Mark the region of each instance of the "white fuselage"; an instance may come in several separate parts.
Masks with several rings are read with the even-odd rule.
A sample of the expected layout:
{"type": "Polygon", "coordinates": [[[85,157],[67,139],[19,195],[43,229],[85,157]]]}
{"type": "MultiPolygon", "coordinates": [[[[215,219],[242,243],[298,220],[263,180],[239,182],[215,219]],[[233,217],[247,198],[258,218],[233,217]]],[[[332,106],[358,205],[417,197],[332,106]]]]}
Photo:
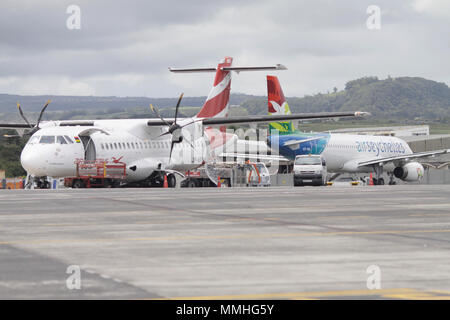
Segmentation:
{"type": "Polygon", "coordinates": [[[101,120],[95,121],[94,126],[58,126],[58,122],[50,122],[43,125],[41,130],[37,131],[30,139],[21,154],[21,164],[29,174],[36,176],[67,177],[76,175],[76,159],[82,159],[91,160],[104,159],[110,162],[119,161],[127,165],[127,180],[131,182],[145,179],[155,170],[162,170],[169,169],[183,172],[200,166],[214,155],[214,151],[210,146],[211,135],[214,131],[204,131],[201,122],[193,123],[183,127],[183,141],[174,145],[171,158],[169,159],[171,144],[171,134],[159,136],[168,130],[166,126],[152,127],[147,126],[147,120],[143,119],[128,120],[101,120]]]}
{"type": "MultiPolygon", "coordinates": [[[[357,167],[357,163],[361,161],[379,159],[394,156],[408,155],[413,153],[408,144],[403,140],[395,137],[387,136],[359,135],[339,134],[331,134],[328,142],[322,154],[326,161],[328,170],[332,172],[358,172],[371,171],[371,168],[362,169],[357,167]]],[[[392,163],[385,167],[386,170],[393,170],[394,166],[392,163]]]]}

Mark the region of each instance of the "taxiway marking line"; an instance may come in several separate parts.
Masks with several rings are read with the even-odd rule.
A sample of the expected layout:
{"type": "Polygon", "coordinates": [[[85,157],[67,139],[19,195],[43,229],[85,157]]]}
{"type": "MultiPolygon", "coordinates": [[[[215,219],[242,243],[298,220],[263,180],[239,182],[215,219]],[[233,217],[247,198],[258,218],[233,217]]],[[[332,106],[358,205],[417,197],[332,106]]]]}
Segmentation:
{"type": "Polygon", "coordinates": [[[307,292],[274,293],[260,294],[247,294],[227,295],[205,296],[159,298],[154,300],[163,300],[167,299],[172,300],[249,300],[272,299],[312,299],[334,297],[363,296],[371,296],[387,298],[404,299],[429,299],[433,298],[450,299],[450,291],[446,292],[428,291],[421,291],[416,289],[406,288],[395,288],[397,289],[361,290],[350,290],[307,292]],[[439,293],[441,295],[436,295],[435,293],[439,293]]]}
{"type": "Polygon", "coordinates": [[[157,237],[125,238],[114,238],[70,239],[51,239],[21,240],[1,241],[0,245],[29,244],[62,243],[76,243],[99,242],[135,241],[174,241],[197,240],[244,239],[278,238],[312,237],[331,236],[373,235],[391,235],[412,234],[435,233],[450,233],[450,229],[438,229],[434,230],[390,230],[368,231],[353,231],[331,232],[290,233],[272,234],[238,234],[234,235],[192,236],[179,236],[157,237]]]}

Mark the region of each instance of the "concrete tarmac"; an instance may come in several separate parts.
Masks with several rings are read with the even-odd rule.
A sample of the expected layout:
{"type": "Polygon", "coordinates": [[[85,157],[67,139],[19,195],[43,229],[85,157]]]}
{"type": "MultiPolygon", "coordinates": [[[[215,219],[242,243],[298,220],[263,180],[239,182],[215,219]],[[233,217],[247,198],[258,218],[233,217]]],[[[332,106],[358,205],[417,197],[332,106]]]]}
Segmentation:
{"type": "Polygon", "coordinates": [[[242,188],[164,189],[5,190],[0,192],[0,299],[118,299],[202,298],[212,299],[450,299],[450,185],[398,185],[365,187],[242,188]],[[80,279],[81,289],[68,289],[66,279],[73,280],[76,274],[67,273],[69,265],[81,270],[80,279]]]}

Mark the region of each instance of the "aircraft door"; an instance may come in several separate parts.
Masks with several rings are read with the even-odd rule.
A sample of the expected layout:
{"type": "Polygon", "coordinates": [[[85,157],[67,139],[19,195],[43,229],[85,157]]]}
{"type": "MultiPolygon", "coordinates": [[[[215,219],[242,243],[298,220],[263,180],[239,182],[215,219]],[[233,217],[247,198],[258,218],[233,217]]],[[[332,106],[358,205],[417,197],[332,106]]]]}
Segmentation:
{"type": "Polygon", "coordinates": [[[96,150],[94,142],[91,138],[90,136],[80,136],[80,138],[83,144],[84,148],[84,159],[87,160],[96,160],[96,150]]]}

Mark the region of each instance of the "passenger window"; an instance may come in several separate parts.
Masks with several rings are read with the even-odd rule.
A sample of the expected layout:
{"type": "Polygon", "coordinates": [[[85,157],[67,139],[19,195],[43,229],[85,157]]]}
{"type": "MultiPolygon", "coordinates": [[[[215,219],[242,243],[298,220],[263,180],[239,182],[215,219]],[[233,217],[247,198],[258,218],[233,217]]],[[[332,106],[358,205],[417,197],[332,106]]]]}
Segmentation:
{"type": "Polygon", "coordinates": [[[70,137],[66,135],[64,136],[66,140],[69,144],[70,144],[74,143],[70,137]]]}
{"type": "Polygon", "coordinates": [[[67,143],[63,136],[57,136],[57,143],[62,144],[67,144],[67,143]]]}
{"type": "Polygon", "coordinates": [[[106,150],[110,150],[109,149],[108,143],[105,143],[106,150]]]}
{"type": "Polygon", "coordinates": [[[54,144],[55,142],[55,136],[42,136],[40,140],[40,143],[43,144],[54,144]]]}
{"type": "Polygon", "coordinates": [[[127,143],[127,148],[130,149],[130,143],[127,143]]]}

